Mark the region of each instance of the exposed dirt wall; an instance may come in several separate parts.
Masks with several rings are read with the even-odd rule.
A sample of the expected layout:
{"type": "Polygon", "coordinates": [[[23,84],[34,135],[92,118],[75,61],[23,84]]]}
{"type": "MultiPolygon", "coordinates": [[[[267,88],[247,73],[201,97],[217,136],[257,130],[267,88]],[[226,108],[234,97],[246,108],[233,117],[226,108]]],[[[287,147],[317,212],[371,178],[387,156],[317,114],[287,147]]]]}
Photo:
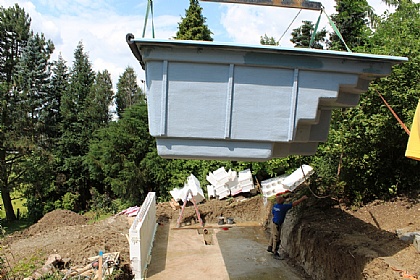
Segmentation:
{"type": "MultiPolygon", "coordinates": [[[[420,258],[413,246],[403,242],[397,238],[394,232],[382,229],[374,224],[362,220],[336,206],[331,205],[331,201],[325,201],[312,199],[305,204],[291,211],[288,215],[282,230],[282,244],[289,256],[289,260],[301,266],[312,279],[347,279],[351,280],[364,279],[400,279],[403,272],[412,275],[420,274],[420,258]]],[[[384,210],[383,215],[388,215],[389,219],[394,219],[391,214],[396,210],[391,208],[388,212],[384,210]]]]}

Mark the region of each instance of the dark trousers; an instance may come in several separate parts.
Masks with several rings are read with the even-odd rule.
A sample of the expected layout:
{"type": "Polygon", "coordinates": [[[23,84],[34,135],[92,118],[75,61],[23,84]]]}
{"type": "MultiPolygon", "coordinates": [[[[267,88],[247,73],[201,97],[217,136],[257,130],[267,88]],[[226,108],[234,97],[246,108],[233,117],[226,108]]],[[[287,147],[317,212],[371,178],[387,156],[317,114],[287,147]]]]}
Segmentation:
{"type": "Polygon", "coordinates": [[[275,253],[278,251],[280,244],[281,240],[280,239],[281,229],[281,225],[279,224],[277,224],[272,221],[271,222],[271,233],[269,242],[269,246],[273,247],[272,248],[272,252],[275,253]]]}

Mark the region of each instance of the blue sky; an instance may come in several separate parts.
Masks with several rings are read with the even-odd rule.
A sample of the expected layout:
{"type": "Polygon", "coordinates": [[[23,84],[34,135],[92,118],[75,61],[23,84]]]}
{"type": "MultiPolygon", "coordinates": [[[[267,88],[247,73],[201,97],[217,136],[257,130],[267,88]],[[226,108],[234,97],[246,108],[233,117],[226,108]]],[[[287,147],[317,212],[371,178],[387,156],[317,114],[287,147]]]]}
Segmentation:
{"type": "MultiPolygon", "coordinates": [[[[144,79],[144,72],[131,53],[125,41],[126,33],[132,33],[137,37],[141,36],[147,4],[147,0],[42,0],[22,1],[0,0],[0,6],[8,7],[18,3],[32,18],[32,29],[36,32],[43,32],[47,38],[51,39],[55,45],[54,60],[61,54],[71,67],[73,59],[73,53],[79,41],[82,41],[92,63],[95,71],[107,69],[111,73],[114,87],[119,77],[127,66],[131,66],[136,70],[139,80],[144,79]]],[[[223,4],[208,2],[201,2],[203,14],[207,19],[207,24],[213,33],[214,41],[233,42],[245,44],[259,44],[260,36],[266,34],[279,39],[300,10],[295,9],[232,4],[223,4]]],[[[154,0],[154,14],[155,32],[157,38],[167,39],[175,36],[177,27],[189,4],[189,0],[154,0]]],[[[288,47],[292,46],[289,40],[292,29],[300,26],[303,20],[317,21],[318,12],[304,10],[300,14],[280,44],[288,47]]],[[[379,0],[368,0],[369,4],[380,14],[389,8],[379,0]]],[[[335,0],[322,1],[328,15],[335,13],[335,0]]],[[[151,25],[149,21],[146,37],[151,37],[151,25]]],[[[327,27],[326,19],[324,15],[321,25],[327,27]]]]}

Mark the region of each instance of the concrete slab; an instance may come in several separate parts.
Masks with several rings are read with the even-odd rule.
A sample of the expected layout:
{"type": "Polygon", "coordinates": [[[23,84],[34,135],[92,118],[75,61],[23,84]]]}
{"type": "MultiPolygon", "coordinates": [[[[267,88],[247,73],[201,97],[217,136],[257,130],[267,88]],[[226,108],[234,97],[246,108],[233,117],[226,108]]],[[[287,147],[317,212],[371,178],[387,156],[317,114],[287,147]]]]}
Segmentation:
{"type": "Polygon", "coordinates": [[[284,261],[274,260],[266,250],[267,242],[264,231],[261,227],[232,227],[227,230],[216,228],[209,229],[212,233],[212,245],[205,245],[203,235],[196,229],[184,229],[178,230],[172,229],[176,224],[158,226],[150,264],[147,273],[147,279],[183,279],[228,279],[232,280],[259,279],[278,279],[297,280],[302,278],[284,261]]]}

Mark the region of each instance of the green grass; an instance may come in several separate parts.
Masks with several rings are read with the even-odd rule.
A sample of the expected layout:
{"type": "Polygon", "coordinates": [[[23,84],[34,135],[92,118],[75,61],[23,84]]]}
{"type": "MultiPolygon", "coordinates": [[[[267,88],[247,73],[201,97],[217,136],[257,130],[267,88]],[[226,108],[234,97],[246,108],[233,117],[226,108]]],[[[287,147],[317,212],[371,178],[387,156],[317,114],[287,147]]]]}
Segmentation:
{"type": "MultiPolygon", "coordinates": [[[[19,209],[20,215],[20,217],[25,217],[27,214],[27,209],[24,205],[26,202],[26,198],[23,197],[21,193],[16,191],[16,192],[11,193],[12,203],[16,215],[18,209],[19,209]]],[[[0,212],[0,219],[4,219],[6,218],[6,214],[4,210],[3,203],[2,199],[0,197],[0,202],[2,206],[0,212]]]]}
{"type": "MultiPolygon", "coordinates": [[[[10,234],[14,232],[23,230],[29,227],[33,224],[33,222],[26,218],[15,221],[9,222],[5,220],[0,221],[1,226],[5,231],[5,235],[10,234]]],[[[2,237],[1,234],[0,237],[2,237]]]]}
{"type": "Polygon", "coordinates": [[[104,214],[100,214],[94,211],[89,211],[84,214],[85,217],[88,218],[88,224],[92,224],[99,221],[104,220],[112,216],[114,214],[108,213],[104,214]]]}
{"type": "Polygon", "coordinates": [[[18,192],[11,193],[12,203],[16,215],[18,208],[19,210],[19,216],[21,217],[19,220],[11,222],[6,221],[6,214],[4,210],[3,202],[0,196],[0,202],[2,206],[0,212],[0,224],[5,231],[5,234],[8,234],[28,228],[32,223],[27,217],[27,208],[23,205],[26,203],[26,199],[22,197],[22,194],[18,192]]]}

